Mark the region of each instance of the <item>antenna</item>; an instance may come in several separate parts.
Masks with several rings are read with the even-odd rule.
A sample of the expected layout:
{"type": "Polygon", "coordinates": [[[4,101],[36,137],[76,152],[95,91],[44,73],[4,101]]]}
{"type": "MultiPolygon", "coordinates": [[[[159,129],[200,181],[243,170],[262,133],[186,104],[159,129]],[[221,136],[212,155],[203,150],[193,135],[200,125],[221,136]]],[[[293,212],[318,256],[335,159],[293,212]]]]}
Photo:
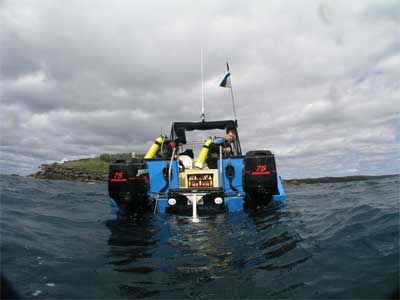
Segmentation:
{"type": "Polygon", "coordinates": [[[204,96],[204,81],[203,60],[203,48],[201,48],[201,93],[202,107],[202,111],[201,118],[202,122],[205,122],[205,113],[204,96]]]}

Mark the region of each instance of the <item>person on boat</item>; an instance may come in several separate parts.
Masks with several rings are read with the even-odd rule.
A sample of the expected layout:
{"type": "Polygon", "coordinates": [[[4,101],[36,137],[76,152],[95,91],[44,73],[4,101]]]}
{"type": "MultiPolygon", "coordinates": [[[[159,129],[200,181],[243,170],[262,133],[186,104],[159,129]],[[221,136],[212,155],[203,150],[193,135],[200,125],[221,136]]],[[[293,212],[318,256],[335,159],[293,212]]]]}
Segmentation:
{"type": "Polygon", "coordinates": [[[232,144],[234,141],[236,136],[233,128],[227,128],[224,140],[222,143],[223,147],[222,151],[224,156],[231,156],[235,154],[234,151],[233,145],[232,144]]]}
{"type": "Polygon", "coordinates": [[[208,155],[206,161],[209,168],[217,168],[217,162],[219,158],[219,147],[222,146],[222,153],[223,157],[227,157],[235,155],[235,153],[233,145],[232,145],[234,141],[236,136],[234,128],[227,128],[226,130],[225,137],[223,138],[217,138],[211,143],[208,155]]]}

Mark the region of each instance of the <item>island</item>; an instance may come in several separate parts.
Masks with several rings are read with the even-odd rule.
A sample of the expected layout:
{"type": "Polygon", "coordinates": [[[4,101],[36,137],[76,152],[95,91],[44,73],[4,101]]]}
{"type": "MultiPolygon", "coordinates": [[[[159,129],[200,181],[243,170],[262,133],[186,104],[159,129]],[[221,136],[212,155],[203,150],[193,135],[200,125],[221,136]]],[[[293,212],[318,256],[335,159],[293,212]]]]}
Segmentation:
{"type": "MultiPolygon", "coordinates": [[[[137,158],[143,158],[144,154],[123,153],[113,154],[106,153],[95,157],[61,162],[56,162],[39,166],[39,171],[30,175],[30,177],[42,179],[63,180],[86,182],[91,182],[106,183],[108,180],[108,169],[111,161],[117,159],[123,159],[127,160],[131,159],[133,154],[137,158]]],[[[361,175],[354,176],[334,177],[305,178],[301,179],[286,179],[282,178],[282,183],[285,185],[300,185],[307,184],[330,183],[341,182],[360,181],[370,179],[377,179],[381,178],[399,176],[398,174],[390,175],[369,176],[361,175]]]]}

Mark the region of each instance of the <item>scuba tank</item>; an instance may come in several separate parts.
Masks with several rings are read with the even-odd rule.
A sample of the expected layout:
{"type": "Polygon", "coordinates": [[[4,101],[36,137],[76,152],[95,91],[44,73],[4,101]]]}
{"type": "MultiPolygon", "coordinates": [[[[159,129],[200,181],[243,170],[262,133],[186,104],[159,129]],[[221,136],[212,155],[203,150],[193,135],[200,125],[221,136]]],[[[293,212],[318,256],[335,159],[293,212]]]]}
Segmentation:
{"type": "Polygon", "coordinates": [[[206,160],[209,150],[209,148],[212,142],[212,139],[207,139],[203,145],[202,150],[201,150],[198,158],[196,164],[195,162],[195,167],[201,169],[204,167],[204,164],[206,160]]]}
{"type": "Polygon", "coordinates": [[[156,138],[153,145],[150,148],[146,154],[144,158],[145,159],[150,159],[154,157],[159,150],[162,145],[163,145],[165,137],[161,136],[157,138],[156,138]]]}

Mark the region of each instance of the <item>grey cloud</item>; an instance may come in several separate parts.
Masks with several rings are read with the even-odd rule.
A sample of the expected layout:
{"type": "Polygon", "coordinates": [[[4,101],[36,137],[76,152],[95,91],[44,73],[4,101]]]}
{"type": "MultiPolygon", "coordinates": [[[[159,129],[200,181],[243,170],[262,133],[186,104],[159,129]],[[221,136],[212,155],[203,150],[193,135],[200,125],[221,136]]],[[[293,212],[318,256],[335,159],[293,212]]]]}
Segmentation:
{"type": "Polygon", "coordinates": [[[237,1],[202,2],[194,4],[181,1],[119,2],[96,1],[96,5],[89,1],[70,1],[55,5],[54,1],[30,2],[3,1],[1,5],[1,121],[1,172],[19,172],[27,174],[41,163],[89,156],[106,152],[144,152],[159,133],[168,133],[171,122],[177,120],[199,120],[201,111],[200,48],[204,48],[205,101],[208,120],[233,118],[229,90],[217,86],[225,73],[225,61],[229,59],[238,114],[242,145],[245,150],[270,148],[276,154],[283,177],[294,177],[332,175],[390,173],[395,169],[390,161],[396,161],[399,131],[398,126],[399,72],[400,68],[398,31],[400,13],[395,2],[355,1],[350,7],[346,1],[276,1],[244,3],[237,1]]]}

